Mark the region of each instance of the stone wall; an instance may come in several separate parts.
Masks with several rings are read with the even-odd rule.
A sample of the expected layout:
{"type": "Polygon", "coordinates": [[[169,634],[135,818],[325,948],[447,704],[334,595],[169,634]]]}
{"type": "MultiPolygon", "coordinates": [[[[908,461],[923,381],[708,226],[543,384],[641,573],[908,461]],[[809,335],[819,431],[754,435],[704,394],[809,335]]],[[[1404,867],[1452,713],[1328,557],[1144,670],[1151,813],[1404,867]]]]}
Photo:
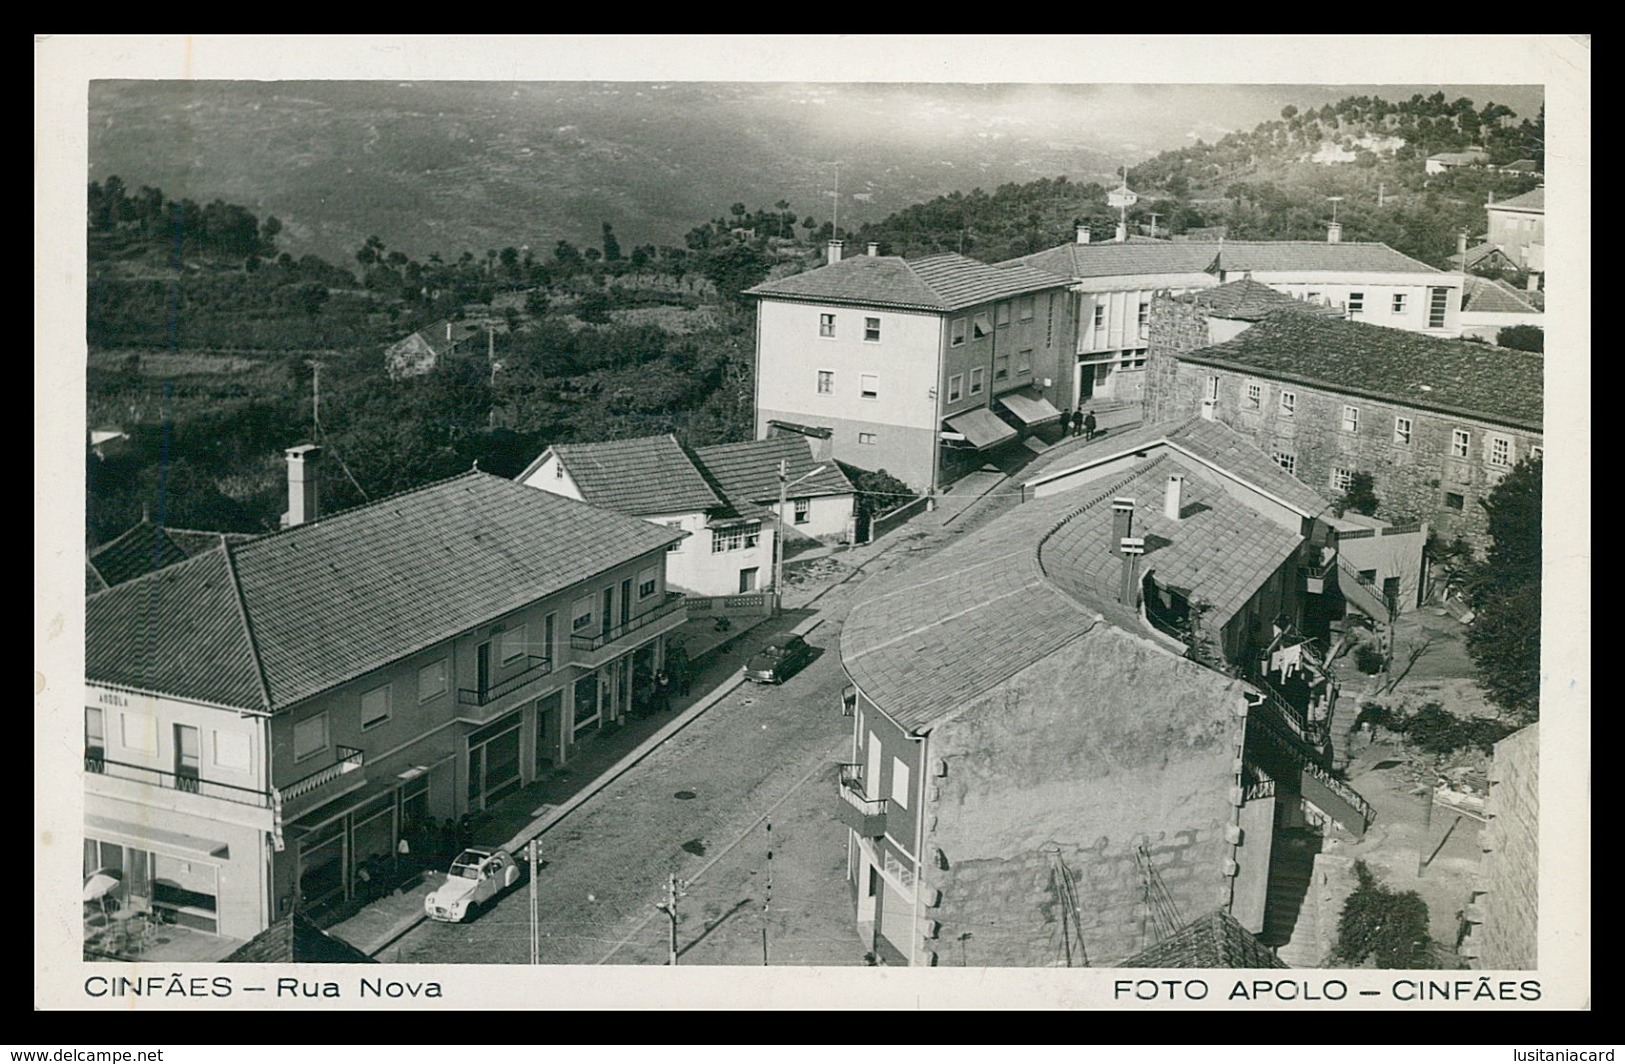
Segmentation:
{"type": "Polygon", "coordinates": [[[1467,916],[1473,927],[1462,952],[1473,959],[1474,966],[1483,969],[1533,969],[1537,967],[1539,802],[1538,785],[1539,752],[1538,725],[1531,725],[1496,744],[1486,811],[1491,819],[1479,836],[1483,851],[1479,878],[1467,916]]]}
{"type": "Polygon", "coordinates": [[[1200,409],[1192,410],[1180,402],[1177,394],[1178,354],[1195,350],[1209,345],[1208,315],[1187,299],[1160,292],[1152,298],[1145,384],[1145,419],[1148,423],[1188,416],[1200,409]]]}

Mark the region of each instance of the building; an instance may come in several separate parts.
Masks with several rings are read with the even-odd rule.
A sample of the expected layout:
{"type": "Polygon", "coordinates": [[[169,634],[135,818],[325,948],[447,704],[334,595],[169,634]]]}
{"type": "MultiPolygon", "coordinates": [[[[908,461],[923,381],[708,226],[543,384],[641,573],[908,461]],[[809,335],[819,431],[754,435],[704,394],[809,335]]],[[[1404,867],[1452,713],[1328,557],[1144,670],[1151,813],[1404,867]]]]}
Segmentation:
{"type": "Polygon", "coordinates": [[[1487,546],[1486,515],[1480,502],[1518,460],[1543,455],[1543,360],[1540,355],[1305,314],[1270,314],[1217,344],[1207,310],[1191,298],[1163,297],[1154,312],[1148,416],[1164,419],[1204,412],[1244,434],[1292,474],[1333,500],[1342,496],[1357,472],[1372,474],[1380,517],[1400,525],[1426,521],[1448,540],[1461,535],[1476,546],[1487,546]]]}
{"type": "Polygon", "coordinates": [[[911,260],[881,255],[872,243],[868,255],[842,259],[840,241],[833,241],[826,266],[760,284],[746,293],[758,299],[756,370],[756,437],[767,437],[774,421],[831,430],[831,456],[864,471],[884,470],[924,493],[950,482],[982,454],[1060,419],[1059,397],[1069,394],[1059,381],[1073,337],[1066,279],[1024,266],[995,267],[952,253],[911,260]]]}
{"type": "Polygon", "coordinates": [[[781,526],[791,542],[850,540],[855,489],[832,459],[816,465],[808,438],[798,434],[689,451],[670,434],[626,440],[552,446],[516,479],[530,486],[681,530],[688,537],[671,545],[667,559],[667,579],[673,587],[698,596],[732,596],[763,590],[772,584],[775,544],[781,526]],[[781,467],[785,471],[786,507],[777,523],[781,467]]]}
{"type": "Polygon", "coordinates": [[[1280,969],[1289,967],[1222,908],[1199,918],[1169,938],[1121,962],[1120,968],[1138,968],[1280,969]]]}
{"type": "Polygon", "coordinates": [[[1465,914],[1471,929],[1461,951],[1477,969],[1531,970],[1538,967],[1539,877],[1539,724],[1525,727],[1495,744],[1486,812],[1490,820],[1480,833],[1482,856],[1472,901],[1465,914]]]}
{"type": "Polygon", "coordinates": [[[1544,186],[1500,202],[1491,201],[1485,206],[1488,217],[1488,243],[1500,248],[1522,269],[1534,274],[1544,274],[1544,186]]]}
{"type": "MultiPolygon", "coordinates": [[[[242,543],[229,541],[86,598],[85,871],[117,870],[125,893],[179,924],[235,939],[250,939],[294,911],[348,898],[363,871],[388,858],[411,827],[481,809],[568,760],[583,741],[627,714],[640,681],[660,668],[664,635],[685,620],[684,600],[665,586],[666,549],[679,533],[475,472],[326,517],[317,515],[313,479],[289,478],[308,495],[293,502],[294,527],[242,543]]],[[[295,447],[289,465],[307,468],[320,452],[295,447]]]]}
{"type": "Polygon", "coordinates": [[[1079,227],[1076,241],[1010,261],[1073,278],[1078,328],[1074,371],[1064,376],[1070,387],[1056,402],[1075,406],[1095,400],[1142,401],[1145,390],[1152,300],[1157,292],[1189,293],[1247,278],[1307,303],[1334,307],[1351,319],[1435,335],[1455,335],[1459,329],[1462,277],[1444,273],[1378,243],[1342,242],[1340,227],[1333,225],[1328,241],[1216,242],[1140,240],[1094,242],[1088,227],[1079,227]]]}
{"type": "Polygon", "coordinates": [[[101,591],[204,552],[218,548],[224,542],[244,542],[255,537],[250,535],[191,530],[156,525],[144,514],[142,521],[124,533],[89,552],[86,564],[86,595],[101,591]]]}
{"type": "Polygon", "coordinates": [[[1334,822],[1361,833],[1372,818],[1368,804],[1326,770],[1335,688],[1316,641],[1299,633],[1315,574],[1324,574],[1329,528],[1314,516],[1325,504],[1221,426],[1209,423],[1184,433],[1179,444],[1108,453],[1085,446],[1080,465],[1028,486],[1033,498],[900,576],[876,578],[873,593],[850,613],[839,644],[854,727],[851,761],[839,767],[837,814],[849,829],[848,885],[857,927],[885,964],[935,964],[941,951],[973,953],[977,965],[1112,965],[1178,935],[1193,915],[1220,909],[1274,945],[1290,935],[1290,915],[1270,912],[1275,840],[1334,822]]]}
{"type": "Polygon", "coordinates": [[[392,381],[426,374],[452,355],[460,353],[466,354],[478,350],[478,341],[488,338],[496,326],[494,322],[468,320],[458,321],[446,319],[428,326],[390,346],[385,353],[386,373],[392,381]]]}
{"type": "Polygon", "coordinates": [[[1520,325],[1544,327],[1543,307],[1544,293],[1537,291],[1521,291],[1503,281],[1471,275],[1466,277],[1461,316],[1462,338],[1475,338],[1494,343],[1501,329],[1520,325]]]}
{"type": "Polygon", "coordinates": [[[1483,166],[1489,162],[1489,154],[1482,149],[1474,147],[1460,152],[1450,152],[1431,154],[1425,161],[1425,174],[1436,175],[1458,167],[1473,166],[1483,166]]]}

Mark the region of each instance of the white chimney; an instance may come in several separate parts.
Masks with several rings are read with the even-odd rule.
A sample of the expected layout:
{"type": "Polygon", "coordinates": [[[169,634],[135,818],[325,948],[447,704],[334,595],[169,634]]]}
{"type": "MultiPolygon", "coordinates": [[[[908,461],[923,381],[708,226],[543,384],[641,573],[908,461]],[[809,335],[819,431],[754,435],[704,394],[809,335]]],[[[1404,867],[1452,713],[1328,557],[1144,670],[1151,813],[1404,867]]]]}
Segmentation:
{"type": "Polygon", "coordinates": [[[869,242],[867,245],[867,257],[878,257],[879,244],[878,242],[869,242]]]}
{"type": "Polygon", "coordinates": [[[1113,553],[1121,555],[1121,546],[1125,539],[1131,535],[1135,500],[1128,497],[1118,497],[1112,501],[1113,517],[1113,527],[1111,545],[1113,553]]]}
{"type": "Polygon", "coordinates": [[[1126,224],[1120,223],[1116,226],[1116,231],[1115,238],[1116,242],[1125,242],[1127,239],[1127,229],[1126,224]]]}
{"type": "Polygon", "coordinates": [[[1123,537],[1119,543],[1119,550],[1122,557],[1121,570],[1122,581],[1119,592],[1119,602],[1132,609],[1138,606],[1138,580],[1139,561],[1145,552],[1144,539],[1139,537],[1123,537]]]}
{"type": "Polygon", "coordinates": [[[841,261],[844,245],[843,241],[833,239],[828,242],[827,255],[827,264],[832,265],[841,261]]]}
{"type": "Polygon", "coordinates": [[[1091,240],[1091,228],[1086,225],[1078,225],[1076,228],[1076,244],[1088,244],[1091,240]]]}
{"type": "Polygon", "coordinates": [[[1178,474],[1170,474],[1167,480],[1164,503],[1164,514],[1168,519],[1176,521],[1181,520],[1182,504],[1182,491],[1185,477],[1178,474]]]}
{"type": "Polygon", "coordinates": [[[1327,243],[1341,243],[1342,224],[1334,222],[1328,225],[1327,243]]]}
{"type": "Polygon", "coordinates": [[[1464,229],[1458,232],[1457,245],[1457,253],[1462,259],[1462,263],[1465,268],[1465,260],[1468,244],[1468,232],[1464,229]]]}
{"type": "Polygon", "coordinates": [[[1528,276],[1526,284],[1526,290],[1532,292],[1538,291],[1540,286],[1541,274],[1532,272],[1528,276]]]}
{"type": "Polygon", "coordinates": [[[284,528],[297,526],[316,520],[318,516],[318,477],[321,448],[310,444],[304,444],[286,450],[289,510],[281,516],[281,524],[284,528]]]}

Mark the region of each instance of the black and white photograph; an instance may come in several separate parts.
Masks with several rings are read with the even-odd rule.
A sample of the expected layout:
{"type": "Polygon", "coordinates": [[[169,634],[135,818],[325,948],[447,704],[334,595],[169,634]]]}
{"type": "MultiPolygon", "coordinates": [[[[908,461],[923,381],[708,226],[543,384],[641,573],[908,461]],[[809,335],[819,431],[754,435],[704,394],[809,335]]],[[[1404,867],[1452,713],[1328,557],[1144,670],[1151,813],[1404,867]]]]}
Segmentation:
{"type": "Polygon", "coordinates": [[[1590,36],[1008,37],[868,37],[36,37],[35,1006],[40,1009],[453,1008],[1587,1008],[1590,1002],[1590,36]]]}

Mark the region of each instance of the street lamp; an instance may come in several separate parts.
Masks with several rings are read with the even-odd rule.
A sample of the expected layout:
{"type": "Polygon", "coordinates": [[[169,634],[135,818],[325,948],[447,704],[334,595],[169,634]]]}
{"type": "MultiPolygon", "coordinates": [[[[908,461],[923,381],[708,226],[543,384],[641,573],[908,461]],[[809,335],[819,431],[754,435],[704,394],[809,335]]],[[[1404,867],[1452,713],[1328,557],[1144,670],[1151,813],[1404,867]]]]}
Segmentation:
{"type": "Polygon", "coordinates": [[[787,461],[781,460],[778,473],[779,485],[779,497],[775,520],[774,563],[773,588],[777,601],[782,594],[782,579],[784,544],[784,513],[787,502],[787,494],[788,488],[824,471],[828,467],[820,465],[792,481],[788,479],[787,461]]]}

